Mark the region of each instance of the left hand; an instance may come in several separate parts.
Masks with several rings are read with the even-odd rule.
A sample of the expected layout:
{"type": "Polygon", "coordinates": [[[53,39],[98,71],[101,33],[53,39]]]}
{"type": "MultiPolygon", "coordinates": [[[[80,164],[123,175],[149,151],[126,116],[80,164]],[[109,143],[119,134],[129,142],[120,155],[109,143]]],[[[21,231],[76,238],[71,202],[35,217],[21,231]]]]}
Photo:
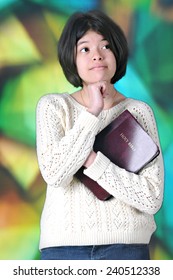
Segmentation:
{"type": "Polygon", "coordinates": [[[85,167],[87,168],[93,163],[95,159],[97,154],[93,151],[92,151],[86,160],[84,164],[85,167]]]}

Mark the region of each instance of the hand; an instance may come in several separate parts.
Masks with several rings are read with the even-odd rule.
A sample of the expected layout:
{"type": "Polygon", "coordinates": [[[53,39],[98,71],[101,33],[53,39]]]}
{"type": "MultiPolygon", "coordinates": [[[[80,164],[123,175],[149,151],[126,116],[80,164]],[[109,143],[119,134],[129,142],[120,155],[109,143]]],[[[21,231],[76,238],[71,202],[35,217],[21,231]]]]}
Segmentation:
{"type": "Polygon", "coordinates": [[[94,161],[97,154],[93,151],[92,151],[86,160],[84,164],[84,165],[87,169],[94,161]]]}
{"type": "Polygon", "coordinates": [[[85,88],[88,94],[88,111],[96,116],[98,116],[103,109],[104,107],[104,99],[108,93],[107,92],[107,82],[105,81],[101,81],[93,84],[90,84],[85,88]]]}

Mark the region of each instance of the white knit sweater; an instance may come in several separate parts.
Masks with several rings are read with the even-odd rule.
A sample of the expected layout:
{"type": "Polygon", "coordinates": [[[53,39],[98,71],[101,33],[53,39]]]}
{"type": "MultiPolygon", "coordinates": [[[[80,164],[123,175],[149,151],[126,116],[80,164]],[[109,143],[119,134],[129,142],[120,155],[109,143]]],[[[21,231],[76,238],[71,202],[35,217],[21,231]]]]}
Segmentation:
{"type": "Polygon", "coordinates": [[[161,206],[163,195],[164,176],[162,154],[146,166],[138,175],[129,172],[115,165],[106,157],[102,153],[98,152],[95,160],[91,166],[85,170],[85,174],[95,180],[114,197],[107,201],[100,201],[81,183],[73,176],[76,172],[83,164],[91,152],[96,135],[100,131],[122,112],[127,109],[134,115],[144,128],[151,136],[160,147],[155,120],[151,108],[143,102],[128,98],[109,110],[103,110],[97,118],[91,114],[68,93],[63,94],[51,94],[43,96],[40,100],[37,107],[37,152],[39,165],[41,173],[47,185],[46,197],[41,219],[40,248],[55,246],[74,245],[94,245],[120,243],[149,243],[151,235],[155,231],[156,227],[153,215],[158,211],[161,206]]]}

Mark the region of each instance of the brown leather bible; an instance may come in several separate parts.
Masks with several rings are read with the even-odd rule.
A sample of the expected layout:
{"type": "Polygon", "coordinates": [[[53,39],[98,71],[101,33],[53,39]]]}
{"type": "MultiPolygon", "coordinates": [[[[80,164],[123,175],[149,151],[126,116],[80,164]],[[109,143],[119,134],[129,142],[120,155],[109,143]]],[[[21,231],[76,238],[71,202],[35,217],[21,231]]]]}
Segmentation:
{"type": "MultiPolygon", "coordinates": [[[[148,163],[156,157],[160,152],[158,147],[156,144],[148,134],[142,127],[131,113],[127,110],[126,110],[121,114],[99,133],[96,137],[93,148],[95,152],[99,151],[109,158],[112,162],[120,167],[125,169],[130,172],[137,173],[148,163]]],[[[108,200],[112,196],[95,181],[90,178],[83,173],[84,167],[82,166],[76,174],[76,177],[96,195],[98,199],[103,200],[108,200]]]]}

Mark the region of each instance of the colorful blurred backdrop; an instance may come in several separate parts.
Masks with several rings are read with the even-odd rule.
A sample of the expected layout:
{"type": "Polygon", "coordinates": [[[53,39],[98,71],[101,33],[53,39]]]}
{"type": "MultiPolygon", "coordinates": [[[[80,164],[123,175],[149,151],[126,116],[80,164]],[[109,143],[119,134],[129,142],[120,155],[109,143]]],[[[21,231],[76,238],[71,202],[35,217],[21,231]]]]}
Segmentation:
{"type": "Polygon", "coordinates": [[[142,100],[151,105],[154,111],[158,126],[165,165],[165,186],[164,199],[162,207],[155,217],[158,227],[152,239],[151,246],[152,259],[173,259],[173,0],[89,0],[85,1],[77,0],[66,1],[62,0],[0,0],[0,259],[23,260],[38,259],[40,257],[38,248],[39,238],[39,221],[45,195],[46,186],[40,174],[38,166],[35,147],[35,113],[36,105],[40,97],[47,93],[60,93],[64,91],[72,92],[75,90],[65,79],[57,60],[57,42],[65,22],[72,13],[77,10],[84,11],[91,9],[101,9],[121,25],[127,37],[130,51],[127,72],[126,76],[116,85],[126,96],[142,100]]]}

